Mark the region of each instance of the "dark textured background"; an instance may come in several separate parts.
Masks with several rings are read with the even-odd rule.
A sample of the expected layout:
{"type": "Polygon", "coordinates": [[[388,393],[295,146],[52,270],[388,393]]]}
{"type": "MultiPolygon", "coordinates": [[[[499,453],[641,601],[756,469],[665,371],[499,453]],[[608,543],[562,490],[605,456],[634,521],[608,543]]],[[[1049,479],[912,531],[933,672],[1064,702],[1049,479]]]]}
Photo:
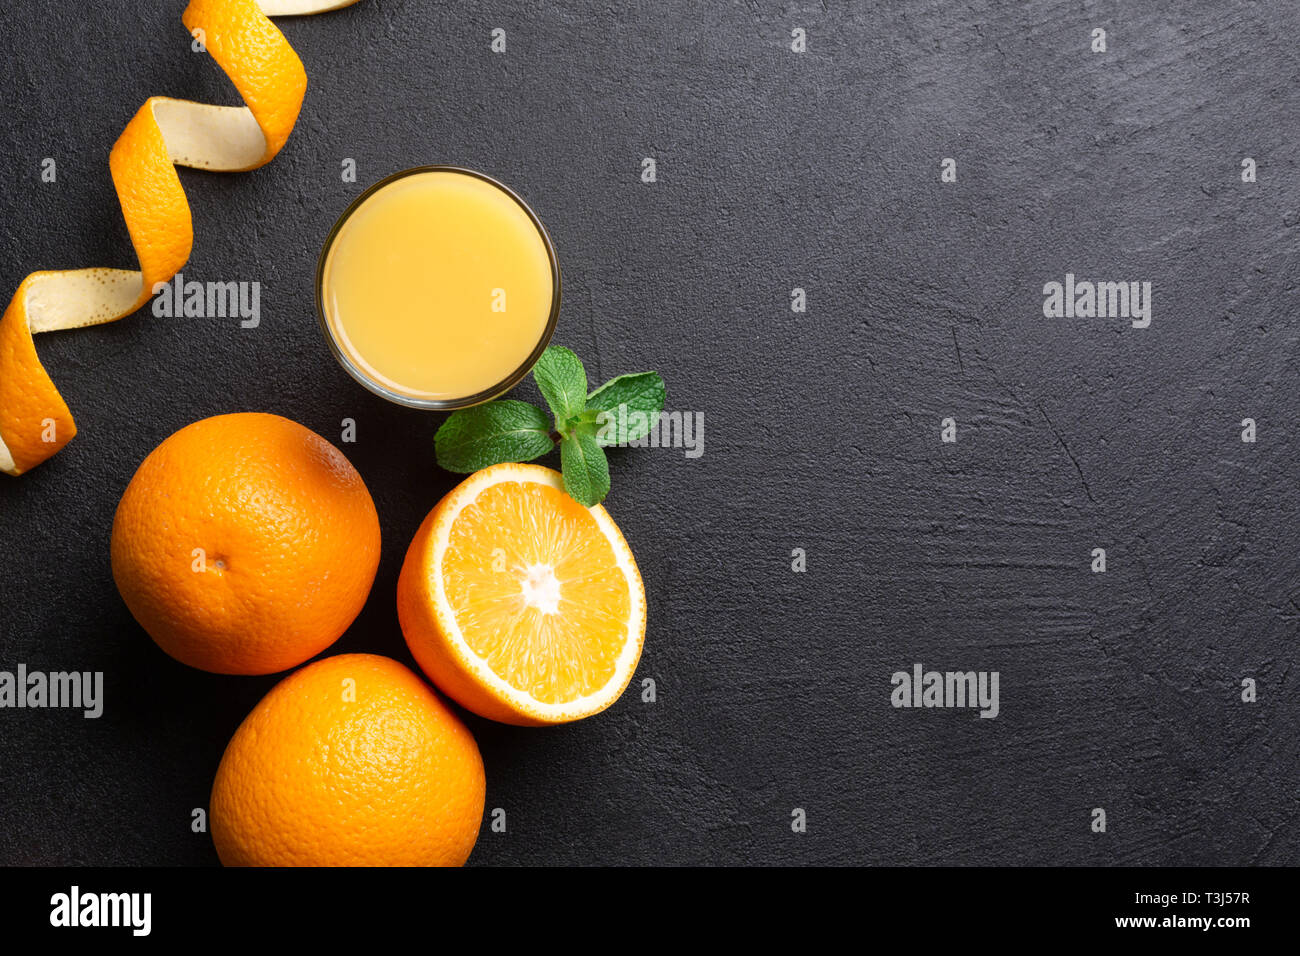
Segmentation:
{"type": "MultiPolygon", "coordinates": [[[[630,692],[604,715],[559,730],[520,730],[469,718],[488,764],[488,807],[507,809],[509,833],[481,835],[473,863],[1298,863],[1297,532],[1296,352],[1300,10],[1293,2],[1014,2],[534,4],[365,0],[341,13],[280,22],[311,76],[306,105],[284,153],[254,174],[182,173],[197,230],[187,278],[261,281],[263,325],[139,314],[111,326],[39,337],[38,349],[82,430],[68,449],[24,478],[0,480],[0,668],[105,670],[107,709],[99,721],[65,711],[0,711],[0,863],[215,864],[209,836],[189,832],[229,735],[276,679],[209,676],[171,661],[134,624],[110,581],[107,541],[116,501],[140,460],[165,436],[199,417],[244,409],[281,412],[337,441],[342,417],[358,420],[359,442],[344,447],[373,490],[386,539],[378,579],[363,616],[329,653],[372,650],[411,663],[396,622],[393,588],[409,535],[455,479],[435,467],[431,439],[442,417],[399,409],[361,390],[332,362],[311,310],[314,257],[334,217],[369,183],[412,164],[445,163],[481,168],[521,191],[551,230],[565,275],[559,341],[584,355],[593,380],[648,367],[664,372],[671,408],[706,413],[705,456],[650,449],[617,453],[609,508],[633,546],[648,588],[650,623],[638,676],[658,680],[658,704],[630,692]],[[918,661],[937,669],[999,669],[1002,715],[891,709],[889,675],[918,661]],[[1154,283],[1154,323],[1144,332],[1119,319],[1043,319],[1041,286],[1065,274],[1154,283]],[[1241,677],[1259,679],[1259,703],[1239,702],[1241,677]],[[942,157],[958,159],[959,183],[938,182],[942,157]],[[940,444],[939,421],[958,419],[959,443],[940,444]],[[1240,183],[1241,157],[1259,161],[1259,183],[1240,183]],[[1094,26],[1108,29],[1109,53],[1088,52],[1094,26]],[[658,158],[659,183],[639,181],[643,156],[658,158]],[[1108,548],[1109,573],[1088,572],[1095,546],[1108,548]],[[493,26],[508,30],[507,55],[488,51],[493,26]],[[1258,444],[1238,440],[1244,416],[1259,420],[1258,444]],[[792,287],[808,289],[809,312],[790,313],[792,287]],[[792,27],[808,30],[809,52],[789,52],[792,27]],[[791,548],[808,549],[808,573],[791,573],[791,548]],[[1089,832],[1094,806],[1107,809],[1109,833],[1089,832]],[[807,808],[808,833],[791,833],[791,808],[807,808]],[[359,182],[340,183],[342,158],[358,160],[359,182]]],[[[34,268],[134,265],[107,171],[107,149],[149,94],[238,103],[222,72],[189,48],[178,3],[13,1],[0,6],[2,295],[34,268]],[[42,157],[58,159],[58,184],[39,182],[42,157]]]]}

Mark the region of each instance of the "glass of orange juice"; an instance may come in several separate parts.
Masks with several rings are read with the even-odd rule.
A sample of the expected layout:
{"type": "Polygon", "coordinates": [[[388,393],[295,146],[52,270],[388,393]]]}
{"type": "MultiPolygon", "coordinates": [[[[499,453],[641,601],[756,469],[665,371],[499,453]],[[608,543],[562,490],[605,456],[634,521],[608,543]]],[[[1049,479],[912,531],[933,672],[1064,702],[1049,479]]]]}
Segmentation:
{"type": "Polygon", "coordinates": [[[399,172],[374,184],[351,203],[329,233],[318,261],[316,291],[318,316],[332,351],[345,370],[372,392],[409,407],[445,410],[467,407],[501,396],[525,376],[544,351],[556,325],[561,297],[561,277],[553,245],[539,218],[515,192],[486,174],[451,166],[422,166],[399,172]]]}

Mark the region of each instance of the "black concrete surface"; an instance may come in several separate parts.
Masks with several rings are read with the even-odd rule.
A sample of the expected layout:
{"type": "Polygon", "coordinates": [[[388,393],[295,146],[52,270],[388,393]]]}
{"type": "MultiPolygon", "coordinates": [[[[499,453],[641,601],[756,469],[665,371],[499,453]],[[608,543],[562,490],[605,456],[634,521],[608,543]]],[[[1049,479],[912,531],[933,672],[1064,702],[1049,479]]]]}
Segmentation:
{"type": "MultiPolygon", "coordinates": [[[[566,298],[556,340],[583,355],[593,380],[651,367],[665,375],[669,409],[705,413],[705,454],[649,448],[615,453],[609,509],[633,546],[649,592],[649,630],[637,678],[657,681],[656,704],[631,690],[604,715],[556,730],[523,730],[469,718],[488,764],[488,809],[505,808],[507,832],[481,834],[473,864],[1294,864],[1300,862],[1297,431],[1300,8],[1287,0],[1103,3],[1092,0],[625,4],[366,0],[338,13],[280,22],[311,77],[305,108],[283,154],[253,174],[182,173],[197,233],[187,278],[261,282],[262,321],[156,318],[147,310],[111,326],[39,337],[38,349],[82,430],[65,451],[23,478],[0,478],[0,669],[103,670],[107,702],[98,721],[65,711],[0,710],[0,864],[216,864],[209,836],[190,830],[230,733],[277,678],[229,678],[192,671],[161,653],[131,619],[109,576],[108,539],[115,503],[140,460],[164,437],[199,417],[244,409],[280,412],[338,442],[343,418],[357,421],[357,443],[342,446],[368,482],[380,511],[385,548],[370,603],[330,653],[367,650],[411,662],[397,627],[393,590],[406,544],[422,517],[458,479],[435,466],[432,439],[442,417],[394,407],[362,390],[332,361],[312,311],[315,254],[334,219],[367,184],[412,164],[477,167],[519,190],[547,224],[561,256],[566,298]],[[998,671],[1001,713],[891,708],[891,675],[919,663],[938,670],[998,671]],[[1065,277],[1153,283],[1150,328],[1116,318],[1044,318],[1042,287],[1065,277]],[[943,158],[957,159],[957,182],[940,182],[943,158]],[[492,28],[506,29],[506,53],[490,52],[492,28]],[[1096,547],[1107,549],[1107,573],[1089,570],[1096,547]],[[1243,678],[1258,682],[1258,702],[1241,701],[1243,678]],[[657,160],[657,182],[641,182],[643,158],[657,160]],[[790,311],[793,288],[806,289],[807,312],[790,311]],[[807,31],[807,53],[790,51],[793,29],[807,31]],[[1258,441],[1241,441],[1242,419],[1257,420],[1258,441]],[[1107,30],[1107,52],[1091,52],[1093,29],[1107,30]],[[1257,182],[1241,182],[1244,157],[1257,161],[1257,182]],[[791,571],[794,548],[806,549],[807,572],[791,571]],[[357,183],[340,181],[346,158],[357,161],[357,183]],[[1106,810],[1106,833],[1092,832],[1093,808],[1106,810]],[[949,416],[959,440],[939,440],[949,416]]],[[[0,7],[0,283],[6,297],[32,269],[134,265],[105,160],[122,125],[154,93],[236,105],[225,74],[190,48],[177,3],[12,1],[0,7]],[[42,158],[57,160],[57,182],[40,181],[42,158]]]]}

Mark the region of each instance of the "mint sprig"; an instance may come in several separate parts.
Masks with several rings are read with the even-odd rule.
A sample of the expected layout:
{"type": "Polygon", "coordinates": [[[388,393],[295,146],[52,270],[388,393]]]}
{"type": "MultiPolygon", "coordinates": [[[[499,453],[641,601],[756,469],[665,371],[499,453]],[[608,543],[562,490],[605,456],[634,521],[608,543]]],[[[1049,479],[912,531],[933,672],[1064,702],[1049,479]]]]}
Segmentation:
{"type": "Polygon", "coordinates": [[[436,461],[448,471],[466,473],[504,462],[522,462],[538,458],[559,446],[566,493],[588,508],[601,502],[610,490],[609,465],[603,448],[642,439],[653,428],[664,405],[666,389],[658,372],[644,372],[618,376],[588,394],[585,368],[576,354],[562,346],[549,346],[536,364],[532,373],[552,415],[529,403],[511,399],[494,401],[452,413],[435,434],[436,461]]]}
{"type": "Polygon", "coordinates": [[[504,461],[527,461],[546,453],[554,447],[551,431],[551,421],[544,411],[527,402],[514,400],[499,400],[457,411],[440,427],[435,436],[436,457],[440,465],[450,471],[468,473],[504,461]]]}

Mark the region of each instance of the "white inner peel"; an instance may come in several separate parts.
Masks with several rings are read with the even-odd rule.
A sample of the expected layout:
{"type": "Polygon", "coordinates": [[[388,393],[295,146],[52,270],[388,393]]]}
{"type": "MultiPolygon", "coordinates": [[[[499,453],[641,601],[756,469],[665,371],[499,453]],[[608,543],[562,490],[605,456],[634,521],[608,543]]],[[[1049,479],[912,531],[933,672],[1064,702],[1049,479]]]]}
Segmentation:
{"type": "Polygon", "coordinates": [[[243,171],[260,165],[265,158],[266,140],[251,111],[246,107],[219,106],[178,99],[155,97],[152,104],[153,115],[161,130],[172,162],[179,165],[216,171],[243,171]]]}
{"type": "Polygon", "coordinates": [[[258,6],[267,17],[304,15],[327,12],[350,5],[358,0],[259,0],[258,6]]]}

